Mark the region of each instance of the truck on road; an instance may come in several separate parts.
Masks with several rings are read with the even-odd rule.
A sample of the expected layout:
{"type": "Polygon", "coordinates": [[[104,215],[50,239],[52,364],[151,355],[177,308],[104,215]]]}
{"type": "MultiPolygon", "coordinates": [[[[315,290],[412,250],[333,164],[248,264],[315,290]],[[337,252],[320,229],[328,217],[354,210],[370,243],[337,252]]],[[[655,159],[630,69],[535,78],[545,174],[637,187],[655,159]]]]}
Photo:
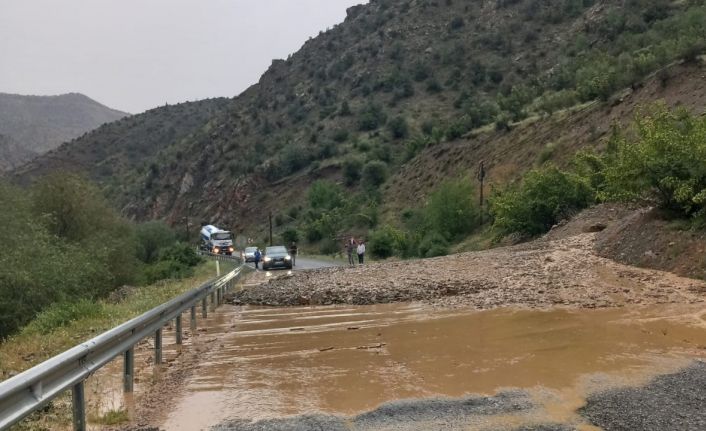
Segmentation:
{"type": "Polygon", "coordinates": [[[231,232],[226,230],[221,229],[213,225],[207,225],[202,227],[201,232],[201,248],[205,251],[216,254],[232,255],[234,251],[233,242],[233,236],[231,232]]]}

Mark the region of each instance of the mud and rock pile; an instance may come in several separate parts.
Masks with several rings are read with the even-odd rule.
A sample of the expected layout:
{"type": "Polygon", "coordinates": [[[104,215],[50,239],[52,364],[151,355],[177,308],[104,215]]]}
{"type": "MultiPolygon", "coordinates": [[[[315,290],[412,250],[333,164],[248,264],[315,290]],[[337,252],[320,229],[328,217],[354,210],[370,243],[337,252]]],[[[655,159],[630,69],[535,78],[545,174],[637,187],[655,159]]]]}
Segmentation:
{"type": "Polygon", "coordinates": [[[703,302],[706,298],[706,283],[659,271],[627,266],[596,255],[593,250],[597,233],[584,233],[556,240],[548,240],[478,252],[466,253],[430,259],[379,263],[351,268],[331,268],[295,273],[289,276],[273,278],[266,282],[235,293],[232,298],[233,303],[276,306],[299,305],[366,304],[411,301],[421,301],[446,306],[472,306],[483,309],[513,305],[535,307],[561,305],[593,308],[637,304],[680,303],[703,302]]]}

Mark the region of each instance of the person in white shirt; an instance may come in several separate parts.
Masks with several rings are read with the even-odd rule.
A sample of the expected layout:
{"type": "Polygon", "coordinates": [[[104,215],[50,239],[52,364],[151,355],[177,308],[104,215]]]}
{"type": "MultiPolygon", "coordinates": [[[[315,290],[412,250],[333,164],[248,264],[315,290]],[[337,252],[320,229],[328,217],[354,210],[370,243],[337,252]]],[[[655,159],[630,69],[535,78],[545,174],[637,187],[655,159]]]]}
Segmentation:
{"type": "Polygon", "coordinates": [[[361,241],[357,247],[358,262],[361,266],[364,262],[364,255],[366,250],[364,241],[361,241]]]}

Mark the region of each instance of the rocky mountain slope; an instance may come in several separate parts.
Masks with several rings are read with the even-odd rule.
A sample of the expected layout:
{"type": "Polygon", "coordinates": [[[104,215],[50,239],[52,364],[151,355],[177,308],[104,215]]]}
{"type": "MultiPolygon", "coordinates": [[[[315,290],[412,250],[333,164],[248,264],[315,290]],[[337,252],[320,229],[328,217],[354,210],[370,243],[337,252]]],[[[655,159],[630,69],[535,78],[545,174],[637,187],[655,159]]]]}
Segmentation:
{"type": "Polygon", "coordinates": [[[81,94],[73,93],[56,96],[30,96],[0,93],[0,134],[6,137],[0,146],[0,172],[12,169],[40,154],[47,152],[57,147],[62,143],[78,137],[102,124],[112,122],[124,117],[128,114],[107,107],[81,94]]]}
{"type": "Polygon", "coordinates": [[[12,138],[4,135],[0,135],[0,172],[9,171],[34,158],[38,155],[34,152],[27,149],[13,140],[12,138]]]}
{"type": "MultiPolygon", "coordinates": [[[[379,162],[392,175],[378,184],[382,192],[379,204],[384,212],[421,204],[427,191],[445,177],[472,172],[480,160],[490,160],[490,180],[501,184],[543,160],[566,160],[577,147],[599,145],[611,122],[630,119],[635,105],[621,102],[627,97],[648,102],[670,94],[674,102],[703,108],[703,70],[696,63],[704,50],[706,9],[703,1],[634,0],[629,2],[581,0],[513,0],[489,1],[427,0],[377,0],[348,10],[346,21],[312,39],[286,60],[275,60],[259,82],[231,101],[214,101],[160,108],[101,128],[54,151],[16,173],[22,181],[58,168],[83,170],[102,185],[127,214],[140,219],[165,218],[177,223],[186,214],[240,229],[257,230],[269,211],[280,213],[301,203],[302,192],[318,177],[344,182],[344,166],[379,162]],[[681,93],[690,88],[699,90],[697,96],[681,93]],[[685,59],[686,65],[665,67],[685,59]]],[[[355,177],[347,185],[352,195],[362,190],[355,177]]]]}

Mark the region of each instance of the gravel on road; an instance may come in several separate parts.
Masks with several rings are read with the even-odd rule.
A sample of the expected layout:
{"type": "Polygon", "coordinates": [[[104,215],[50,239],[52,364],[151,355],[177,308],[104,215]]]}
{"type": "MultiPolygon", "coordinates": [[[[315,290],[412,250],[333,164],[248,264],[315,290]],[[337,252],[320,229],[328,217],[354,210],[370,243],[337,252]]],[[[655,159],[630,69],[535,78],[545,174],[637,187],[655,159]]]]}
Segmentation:
{"type": "MultiPolygon", "coordinates": [[[[228,422],[211,428],[212,431],[311,431],[315,430],[338,431],[373,431],[466,430],[471,425],[483,424],[487,419],[496,416],[514,415],[526,413],[532,410],[534,406],[528,394],[523,391],[507,391],[491,397],[471,396],[457,399],[441,398],[396,401],[387,403],[372,411],[353,417],[347,417],[317,414],[252,422],[241,420],[228,422]]],[[[541,424],[519,428],[513,427],[504,427],[498,428],[497,424],[473,429],[507,431],[565,431],[573,429],[560,424],[541,424]]]]}
{"type": "Polygon", "coordinates": [[[236,304],[266,305],[273,306],[387,303],[391,302],[422,301],[445,306],[471,306],[482,309],[504,306],[543,307],[561,305],[593,308],[637,304],[684,303],[703,302],[706,297],[706,283],[664,272],[627,266],[596,255],[593,250],[596,233],[585,233],[553,241],[540,241],[519,245],[429,259],[385,262],[355,267],[326,268],[271,278],[235,293],[231,299],[236,304]]]}
{"type": "Polygon", "coordinates": [[[653,431],[675,430],[686,431],[706,431],[706,363],[698,360],[695,364],[678,373],[660,376],[644,387],[618,389],[592,395],[580,413],[586,417],[594,424],[607,431],[626,431],[630,430],[653,431]]]}

